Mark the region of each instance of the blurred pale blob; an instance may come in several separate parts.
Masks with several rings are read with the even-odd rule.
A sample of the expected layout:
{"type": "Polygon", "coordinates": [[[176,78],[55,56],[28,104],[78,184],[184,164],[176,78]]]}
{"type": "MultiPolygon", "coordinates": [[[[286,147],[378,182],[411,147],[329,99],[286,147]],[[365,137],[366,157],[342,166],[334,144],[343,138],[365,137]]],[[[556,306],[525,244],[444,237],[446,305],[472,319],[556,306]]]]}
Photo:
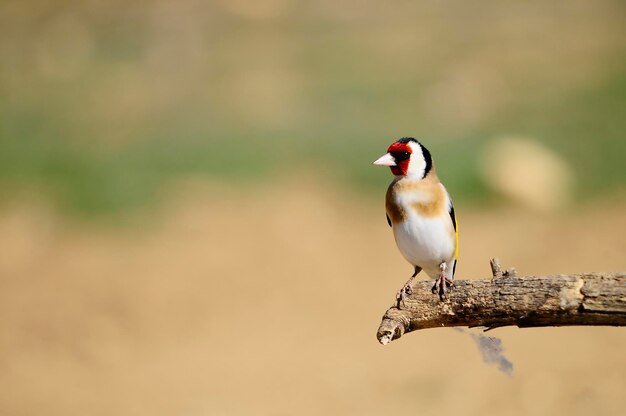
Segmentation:
{"type": "Polygon", "coordinates": [[[526,206],[539,211],[553,211],[563,207],[571,200],[574,181],[574,174],[572,169],[563,158],[536,140],[522,137],[504,137],[495,140],[488,144],[485,148],[480,166],[484,179],[489,186],[511,199],[526,206]]]}

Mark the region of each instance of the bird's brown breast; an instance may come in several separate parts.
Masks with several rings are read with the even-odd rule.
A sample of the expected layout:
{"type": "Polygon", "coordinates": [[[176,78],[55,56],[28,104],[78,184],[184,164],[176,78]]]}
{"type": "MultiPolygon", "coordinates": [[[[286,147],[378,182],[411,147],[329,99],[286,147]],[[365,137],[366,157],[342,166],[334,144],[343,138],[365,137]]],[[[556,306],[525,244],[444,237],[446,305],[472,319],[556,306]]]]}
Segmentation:
{"type": "Polygon", "coordinates": [[[406,212],[404,208],[398,203],[394,195],[391,187],[387,190],[386,203],[386,210],[388,215],[391,220],[392,224],[395,224],[403,222],[406,220],[406,212]]]}
{"type": "Polygon", "coordinates": [[[395,180],[391,183],[387,191],[386,200],[386,210],[393,224],[404,222],[407,218],[407,209],[414,209],[420,216],[429,217],[440,215],[446,210],[445,201],[446,203],[445,192],[438,179],[434,174],[431,178],[430,176],[421,180],[413,180],[406,178],[395,180]],[[413,193],[418,192],[422,194],[419,201],[406,206],[399,203],[400,196],[407,193],[413,193]]]}

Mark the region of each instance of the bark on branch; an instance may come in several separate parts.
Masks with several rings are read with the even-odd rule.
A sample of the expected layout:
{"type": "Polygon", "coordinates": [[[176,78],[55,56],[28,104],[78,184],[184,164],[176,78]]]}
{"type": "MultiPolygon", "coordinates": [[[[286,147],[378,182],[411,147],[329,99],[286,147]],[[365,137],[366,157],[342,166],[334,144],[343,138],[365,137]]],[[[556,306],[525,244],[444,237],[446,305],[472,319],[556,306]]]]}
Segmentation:
{"type": "Polygon", "coordinates": [[[413,293],[402,302],[389,308],[384,315],[377,333],[378,340],[384,345],[408,332],[420,329],[451,326],[483,327],[490,329],[503,326],[534,327],[546,326],[593,325],[626,326],[626,272],[592,273],[569,275],[517,277],[514,268],[502,272],[498,259],[492,259],[493,278],[488,280],[458,280],[449,292],[444,302],[431,292],[432,280],[415,282],[413,293]]]}

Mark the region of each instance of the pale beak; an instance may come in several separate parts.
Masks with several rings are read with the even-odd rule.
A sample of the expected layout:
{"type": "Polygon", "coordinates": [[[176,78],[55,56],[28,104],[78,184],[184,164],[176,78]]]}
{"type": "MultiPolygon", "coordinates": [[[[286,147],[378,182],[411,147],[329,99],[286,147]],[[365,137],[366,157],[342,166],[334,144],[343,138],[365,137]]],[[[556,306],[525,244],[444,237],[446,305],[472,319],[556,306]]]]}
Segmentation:
{"type": "Polygon", "coordinates": [[[374,160],[373,164],[383,166],[397,166],[397,164],[394,158],[390,153],[387,153],[381,157],[375,161],[374,160]]]}

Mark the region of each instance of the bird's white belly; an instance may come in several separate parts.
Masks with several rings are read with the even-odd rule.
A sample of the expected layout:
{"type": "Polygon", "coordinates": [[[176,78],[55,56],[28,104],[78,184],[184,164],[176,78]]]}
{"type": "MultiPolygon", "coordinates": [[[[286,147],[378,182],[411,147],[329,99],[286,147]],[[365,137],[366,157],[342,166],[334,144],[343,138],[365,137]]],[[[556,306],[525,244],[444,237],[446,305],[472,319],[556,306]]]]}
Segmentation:
{"type": "Polygon", "coordinates": [[[431,277],[437,277],[439,273],[439,265],[445,261],[450,268],[454,259],[456,241],[451,234],[450,226],[448,218],[439,217],[427,218],[415,215],[410,215],[408,219],[402,223],[394,224],[393,229],[395,239],[398,247],[401,253],[412,265],[416,265],[420,267],[431,277]]]}

